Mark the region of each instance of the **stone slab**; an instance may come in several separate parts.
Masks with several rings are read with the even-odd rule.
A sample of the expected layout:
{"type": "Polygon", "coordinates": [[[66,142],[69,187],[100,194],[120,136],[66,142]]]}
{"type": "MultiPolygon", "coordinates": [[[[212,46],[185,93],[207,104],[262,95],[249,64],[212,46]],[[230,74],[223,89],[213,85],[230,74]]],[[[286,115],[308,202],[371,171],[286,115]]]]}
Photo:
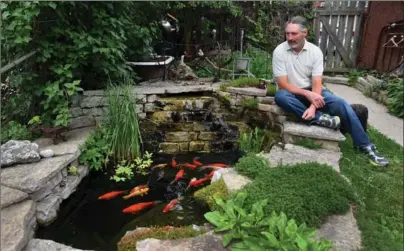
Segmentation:
{"type": "Polygon", "coordinates": [[[340,172],[339,165],[339,161],[343,153],[328,150],[324,149],[319,149],[315,150],[291,144],[286,144],[283,149],[279,146],[275,145],[271,150],[270,153],[265,155],[268,159],[270,163],[271,167],[275,167],[281,164],[286,165],[292,165],[300,163],[315,162],[332,166],[338,173],[340,172]]]}
{"type": "Polygon", "coordinates": [[[79,146],[85,143],[86,139],[95,128],[91,127],[86,127],[88,128],[83,128],[72,130],[66,133],[67,141],[63,142],[63,141],[56,145],[54,145],[51,138],[41,138],[35,141],[39,146],[41,150],[49,149],[53,150],[54,156],[69,154],[75,154],[80,155],[79,146]]]}
{"type": "Polygon", "coordinates": [[[9,187],[23,191],[30,194],[35,192],[45,186],[47,182],[71,162],[78,158],[79,154],[68,154],[60,156],[49,158],[45,158],[38,162],[34,163],[26,164],[22,164],[10,167],[2,171],[1,176],[1,184],[9,187]]]}
{"type": "Polygon", "coordinates": [[[222,178],[229,192],[231,192],[239,190],[251,182],[253,182],[248,178],[242,175],[238,174],[234,168],[222,168],[215,172],[211,182],[214,182],[222,178]]]}
{"type": "MultiPolygon", "coordinates": [[[[318,139],[310,139],[312,140],[317,144],[321,144],[321,148],[323,149],[327,149],[333,151],[340,151],[339,144],[339,142],[337,141],[333,141],[318,139]]],[[[296,142],[300,140],[305,139],[305,137],[298,136],[285,133],[283,136],[283,139],[284,143],[291,144],[295,144],[296,142]]]]}
{"type": "Polygon", "coordinates": [[[28,242],[28,243],[24,251],[92,251],[90,250],[84,250],[73,248],[69,246],[49,240],[41,239],[33,239],[28,242]]]}
{"type": "Polygon", "coordinates": [[[18,251],[22,250],[34,233],[36,225],[36,221],[33,221],[33,217],[35,220],[35,202],[31,200],[26,200],[8,207],[1,210],[1,251],[18,251]]]}
{"type": "Polygon", "coordinates": [[[136,242],[136,251],[199,251],[213,251],[230,250],[222,247],[222,238],[209,232],[205,234],[198,236],[194,238],[187,238],[175,240],[160,240],[151,238],[136,242]]]}
{"type": "Polygon", "coordinates": [[[18,190],[14,189],[1,185],[1,208],[4,208],[10,206],[10,205],[18,203],[28,198],[28,194],[18,190]]]}
{"type": "Polygon", "coordinates": [[[275,98],[273,97],[257,97],[257,101],[260,103],[265,104],[275,104],[275,98]]]}
{"type": "Polygon", "coordinates": [[[89,168],[86,166],[78,166],[78,175],[70,175],[66,176],[63,180],[64,184],[64,186],[57,186],[53,189],[52,193],[57,195],[58,196],[63,200],[68,198],[76,189],[77,187],[85,176],[87,176],[89,172],[89,168]]]}
{"type": "Polygon", "coordinates": [[[57,213],[59,209],[60,204],[62,200],[57,196],[53,194],[51,194],[45,198],[37,204],[36,213],[37,219],[39,224],[43,225],[41,226],[46,226],[50,224],[51,222],[57,218],[57,213]]]}
{"type": "Polygon", "coordinates": [[[340,77],[336,76],[338,77],[327,76],[323,76],[323,82],[326,83],[340,84],[345,85],[349,85],[349,79],[344,77],[340,77]]]}
{"type": "Polygon", "coordinates": [[[290,113],[288,113],[282,109],[282,108],[275,104],[269,105],[271,104],[265,104],[259,103],[258,106],[258,110],[263,111],[270,112],[276,115],[287,115],[290,113]]]}
{"type": "Polygon", "coordinates": [[[244,95],[261,97],[265,97],[266,95],[266,90],[252,87],[243,88],[233,87],[228,87],[227,86],[226,91],[230,93],[234,93],[244,95]]]}
{"type": "Polygon", "coordinates": [[[351,207],[349,211],[344,215],[334,215],[327,217],[326,221],[321,226],[317,231],[317,238],[322,237],[333,241],[333,250],[354,251],[361,249],[361,234],[359,229],[351,207]]]}
{"type": "Polygon", "coordinates": [[[339,130],[335,130],[328,128],[315,125],[313,125],[309,126],[302,123],[299,123],[287,121],[284,124],[284,126],[283,133],[287,133],[293,135],[316,139],[320,139],[340,142],[341,141],[345,141],[345,137],[339,130]]]}
{"type": "Polygon", "coordinates": [[[70,128],[68,129],[74,129],[78,128],[95,126],[96,124],[96,123],[95,119],[91,116],[78,116],[80,117],[73,118],[70,123],[68,127],[70,128]]]}

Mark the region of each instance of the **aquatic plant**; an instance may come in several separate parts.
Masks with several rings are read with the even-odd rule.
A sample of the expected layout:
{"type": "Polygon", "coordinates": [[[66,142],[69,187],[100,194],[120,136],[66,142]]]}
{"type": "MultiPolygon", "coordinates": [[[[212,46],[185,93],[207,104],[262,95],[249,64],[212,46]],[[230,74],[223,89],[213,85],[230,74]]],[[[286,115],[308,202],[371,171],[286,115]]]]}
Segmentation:
{"type": "Polygon", "coordinates": [[[108,113],[106,121],[109,132],[109,140],[111,143],[111,150],[115,159],[118,161],[125,160],[133,160],[137,157],[141,157],[141,146],[142,142],[136,110],[136,104],[132,87],[128,81],[119,86],[111,84],[108,88],[107,92],[108,98],[108,113]]]}
{"type": "Polygon", "coordinates": [[[240,150],[241,150],[247,153],[258,153],[265,150],[269,150],[268,148],[276,141],[275,136],[280,136],[276,132],[276,135],[274,133],[267,130],[263,130],[258,127],[255,127],[255,129],[248,132],[242,133],[241,133],[239,138],[238,141],[240,150]]]}
{"type": "Polygon", "coordinates": [[[226,247],[233,241],[238,241],[232,245],[231,250],[321,250],[327,250],[332,247],[332,242],[327,240],[315,240],[314,237],[317,230],[309,228],[303,223],[298,228],[294,219],[288,220],[285,214],[282,211],[279,215],[273,211],[270,215],[265,213],[265,208],[268,204],[268,199],[264,199],[251,204],[246,202],[247,192],[239,192],[234,198],[225,200],[215,197],[215,203],[220,206],[220,210],[206,213],[205,218],[216,227],[214,232],[227,232],[223,237],[223,246],[226,247]]]}
{"type": "Polygon", "coordinates": [[[224,199],[228,197],[229,193],[225,184],[222,178],[220,180],[213,182],[209,185],[202,188],[194,192],[193,196],[197,201],[201,203],[206,204],[209,206],[210,210],[218,210],[219,208],[217,204],[216,204],[214,200],[214,196],[224,199]]]}
{"type": "Polygon", "coordinates": [[[123,181],[129,180],[133,178],[135,173],[142,175],[146,175],[150,172],[148,172],[148,167],[152,164],[153,160],[151,159],[153,154],[146,151],[143,158],[138,157],[133,161],[121,160],[119,164],[117,165],[115,169],[115,173],[110,179],[115,181],[116,182],[125,182],[123,181]]]}
{"type": "Polygon", "coordinates": [[[153,238],[161,240],[172,240],[186,238],[191,238],[203,234],[207,232],[206,230],[202,229],[200,231],[194,230],[192,226],[180,227],[165,226],[163,227],[151,227],[144,230],[138,231],[125,236],[117,243],[117,251],[131,251],[136,250],[136,245],[137,241],[143,240],[149,238],[153,238]]]}

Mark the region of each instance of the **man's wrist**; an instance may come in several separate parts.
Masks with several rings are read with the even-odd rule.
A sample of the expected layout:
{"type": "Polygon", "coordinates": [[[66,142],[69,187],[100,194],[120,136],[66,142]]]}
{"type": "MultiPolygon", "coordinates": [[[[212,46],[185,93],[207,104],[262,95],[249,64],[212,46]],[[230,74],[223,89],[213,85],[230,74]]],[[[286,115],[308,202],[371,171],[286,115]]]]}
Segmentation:
{"type": "Polygon", "coordinates": [[[316,110],[316,108],[314,104],[311,104],[309,108],[316,110]]]}

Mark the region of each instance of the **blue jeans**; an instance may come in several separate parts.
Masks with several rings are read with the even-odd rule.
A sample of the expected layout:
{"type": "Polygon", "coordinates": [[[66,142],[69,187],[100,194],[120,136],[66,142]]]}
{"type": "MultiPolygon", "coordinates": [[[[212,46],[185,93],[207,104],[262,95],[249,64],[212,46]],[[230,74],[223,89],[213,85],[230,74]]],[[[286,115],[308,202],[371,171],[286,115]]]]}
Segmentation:
{"type": "Polygon", "coordinates": [[[309,121],[302,119],[303,114],[311,104],[306,97],[294,94],[284,89],[279,89],[275,95],[275,100],[276,104],[288,112],[296,115],[297,117],[311,125],[316,123],[321,115],[322,112],[326,113],[332,116],[339,116],[341,123],[347,130],[351,134],[353,141],[355,147],[366,146],[370,144],[370,141],[357,116],[350,105],[343,99],[332,94],[323,87],[322,94],[324,98],[325,104],[322,108],[316,110],[315,117],[313,120],[309,121]]]}

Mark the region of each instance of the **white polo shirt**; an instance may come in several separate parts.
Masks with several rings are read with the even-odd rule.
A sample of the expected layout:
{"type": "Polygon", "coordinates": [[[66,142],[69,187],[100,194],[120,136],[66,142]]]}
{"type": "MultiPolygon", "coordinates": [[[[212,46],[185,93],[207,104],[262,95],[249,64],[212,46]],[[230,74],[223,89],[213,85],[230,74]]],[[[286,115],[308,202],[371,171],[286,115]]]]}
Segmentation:
{"type": "Polygon", "coordinates": [[[292,84],[299,88],[303,88],[310,87],[312,84],[311,76],[322,76],[323,72],[323,54],[319,47],[311,43],[306,40],[303,49],[297,54],[289,45],[287,41],[282,43],[276,47],[273,53],[272,64],[274,77],[284,76],[288,76],[288,83],[292,84]]]}

